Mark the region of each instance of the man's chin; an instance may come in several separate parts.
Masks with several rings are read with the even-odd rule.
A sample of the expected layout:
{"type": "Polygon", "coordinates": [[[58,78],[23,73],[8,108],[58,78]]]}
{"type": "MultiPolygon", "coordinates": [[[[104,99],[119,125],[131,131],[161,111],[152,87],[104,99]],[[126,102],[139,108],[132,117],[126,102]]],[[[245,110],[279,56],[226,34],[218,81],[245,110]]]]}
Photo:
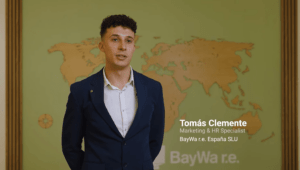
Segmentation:
{"type": "Polygon", "coordinates": [[[116,69],[124,69],[131,66],[129,65],[131,64],[117,64],[113,65],[113,68],[116,69]]]}

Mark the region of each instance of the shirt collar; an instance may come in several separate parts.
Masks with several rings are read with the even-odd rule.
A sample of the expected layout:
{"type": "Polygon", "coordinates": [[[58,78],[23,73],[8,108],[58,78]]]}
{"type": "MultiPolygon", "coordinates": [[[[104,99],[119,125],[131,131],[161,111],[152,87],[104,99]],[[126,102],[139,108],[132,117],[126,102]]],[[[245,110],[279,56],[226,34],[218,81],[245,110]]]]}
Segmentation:
{"type": "MultiPolygon", "coordinates": [[[[134,84],[133,69],[131,65],[130,66],[130,78],[128,82],[127,83],[134,85],[134,84]]],[[[106,87],[108,85],[113,86],[109,81],[106,76],[105,73],[105,65],[103,69],[104,84],[106,87]]]]}

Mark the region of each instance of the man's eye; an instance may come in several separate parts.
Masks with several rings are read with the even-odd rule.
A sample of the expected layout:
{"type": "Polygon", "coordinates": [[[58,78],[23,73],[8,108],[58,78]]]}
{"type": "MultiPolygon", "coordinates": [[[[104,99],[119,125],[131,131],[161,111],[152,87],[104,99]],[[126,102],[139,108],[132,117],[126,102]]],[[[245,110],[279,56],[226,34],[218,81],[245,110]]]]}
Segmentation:
{"type": "MultiPolygon", "coordinates": [[[[113,41],[117,41],[119,39],[112,39],[113,41]]],[[[131,40],[127,40],[127,42],[133,42],[131,40]]]]}

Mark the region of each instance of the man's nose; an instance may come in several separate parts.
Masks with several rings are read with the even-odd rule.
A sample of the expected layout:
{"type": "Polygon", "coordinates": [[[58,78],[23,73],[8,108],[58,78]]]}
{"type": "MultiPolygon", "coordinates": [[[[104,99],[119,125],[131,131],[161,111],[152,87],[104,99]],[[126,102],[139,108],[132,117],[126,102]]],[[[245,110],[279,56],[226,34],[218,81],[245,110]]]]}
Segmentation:
{"type": "Polygon", "coordinates": [[[121,41],[120,41],[119,45],[119,49],[122,50],[126,50],[125,42],[121,41]]]}

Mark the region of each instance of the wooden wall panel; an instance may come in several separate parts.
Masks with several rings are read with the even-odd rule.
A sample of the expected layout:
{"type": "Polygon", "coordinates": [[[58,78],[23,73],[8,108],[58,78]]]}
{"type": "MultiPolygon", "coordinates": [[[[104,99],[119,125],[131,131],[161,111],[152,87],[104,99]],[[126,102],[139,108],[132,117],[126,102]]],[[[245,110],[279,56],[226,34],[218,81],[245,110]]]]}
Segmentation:
{"type": "Polygon", "coordinates": [[[297,64],[298,66],[297,53],[297,0],[281,0],[281,63],[281,82],[282,88],[281,86],[282,116],[282,170],[298,170],[298,118],[298,105],[297,107],[298,99],[298,83],[297,85],[298,77],[298,71],[297,64]]]}
{"type": "Polygon", "coordinates": [[[6,0],[6,170],[19,170],[23,169],[22,166],[22,0],[6,0]]]}

